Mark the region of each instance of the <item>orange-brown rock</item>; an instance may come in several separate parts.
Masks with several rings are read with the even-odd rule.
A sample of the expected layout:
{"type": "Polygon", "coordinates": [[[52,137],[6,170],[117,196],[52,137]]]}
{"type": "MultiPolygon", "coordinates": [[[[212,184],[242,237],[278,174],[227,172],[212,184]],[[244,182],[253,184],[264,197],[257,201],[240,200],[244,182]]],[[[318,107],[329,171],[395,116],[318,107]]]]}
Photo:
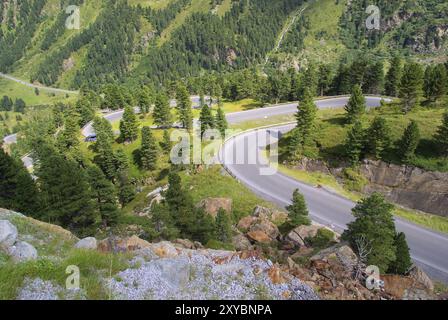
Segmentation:
{"type": "Polygon", "coordinates": [[[252,231],[247,234],[249,238],[250,238],[255,241],[261,243],[270,243],[272,240],[265,232],[257,230],[258,231],[252,231]]]}

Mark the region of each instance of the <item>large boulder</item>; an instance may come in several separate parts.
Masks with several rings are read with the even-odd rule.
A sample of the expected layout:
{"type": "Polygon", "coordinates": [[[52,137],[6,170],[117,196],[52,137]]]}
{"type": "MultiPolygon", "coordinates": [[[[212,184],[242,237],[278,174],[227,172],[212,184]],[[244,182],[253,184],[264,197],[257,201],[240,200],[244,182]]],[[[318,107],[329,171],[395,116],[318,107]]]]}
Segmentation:
{"type": "Polygon", "coordinates": [[[343,244],[339,244],[326,249],[321,251],[310,259],[311,262],[315,262],[317,265],[319,261],[329,263],[337,261],[348,273],[352,272],[354,266],[358,265],[359,260],[357,256],[349,246],[343,244]]]}
{"type": "Polygon", "coordinates": [[[315,225],[311,225],[309,226],[303,225],[296,228],[289,233],[286,237],[288,241],[292,241],[292,242],[301,246],[305,246],[305,240],[308,238],[312,238],[316,236],[318,231],[322,227],[315,225]]]}
{"type": "Polygon", "coordinates": [[[0,220],[0,249],[7,251],[14,245],[17,240],[18,232],[16,227],[8,221],[6,220],[0,220]]]}
{"type": "Polygon", "coordinates": [[[96,239],[92,237],[87,237],[89,238],[85,238],[79,241],[75,244],[75,248],[80,249],[92,250],[96,250],[97,248],[97,241],[96,239]]]}
{"type": "Polygon", "coordinates": [[[264,232],[259,230],[257,231],[251,231],[247,234],[249,238],[257,242],[262,243],[268,243],[272,242],[272,238],[271,238],[264,232]]]}
{"type": "Polygon", "coordinates": [[[236,250],[238,251],[242,251],[251,250],[252,248],[252,246],[249,240],[242,234],[236,234],[232,239],[232,243],[236,250]]]}
{"type": "Polygon", "coordinates": [[[244,232],[248,231],[253,224],[257,221],[257,219],[256,217],[248,216],[243,218],[239,221],[239,222],[237,226],[238,229],[244,232]]]}
{"type": "Polygon", "coordinates": [[[159,243],[153,244],[151,244],[150,248],[158,257],[163,258],[173,258],[178,256],[179,255],[179,251],[169,242],[164,241],[159,243]]]}
{"type": "Polygon", "coordinates": [[[217,214],[220,209],[224,209],[227,213],[231,213],[232,211],[232,199],[224,198],[208,198],[201,201],[200,202],[197,206],[198,207],[204,209],[205,212],[216,218],[217,214]]]}
{"type": "Polygon", "coordinates": [[[32,260],[36,260],[38,258],[38,254],[36,249],[33,246],[26,242],[20,241],[19,240],[16,244],[9,249],[9,254],[15,263],[16,262],[24,262],[32,260]]]}
{"type": "Polygon", "coordinates": [[[418,283],[422,285],[428,290],[432,292],[434,291],[434,284],[433,282],[425,272],[420,268],[416,266],[414,266],[411,270],[409,274],[409,276],[415,280],[418,283]]]}
{"type": "Polygon", "coordinates": [[[278,227],[273,223],[267,219],[259,219],[249,228],[249,232],[256,232],[260,231],[266,234],[271,240],[275,240],[280,234],[278,227]]]}
{"type": "Polygon", "coordinates": [[[313,224],[309,226],[303,225],[298,227],[293,230],[286,236],[286,240],[291,242],[297,245],[302,246],[306,245],[306,239],[309,238],[314,238],[318,234],[319,230],[324,229],[326,229],[333,232],[334,236],[332,241],[338,242],[339,240],[339,235],[338,235],[328,228],[324,226],[317,223],[313,223],[313,224]]]}
{"type": "Polygon", "coordinates": [[[272,215],[272,211],[268,208],[260,206],[257,206],[254,210],[252,216],[265,219],[271,219],[272,215]]]}

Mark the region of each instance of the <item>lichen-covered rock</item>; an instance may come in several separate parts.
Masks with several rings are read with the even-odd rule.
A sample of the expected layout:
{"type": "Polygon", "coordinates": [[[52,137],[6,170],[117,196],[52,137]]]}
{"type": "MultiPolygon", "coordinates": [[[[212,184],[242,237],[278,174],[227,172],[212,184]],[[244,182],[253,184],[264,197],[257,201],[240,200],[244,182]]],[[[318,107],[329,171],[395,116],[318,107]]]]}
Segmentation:
{"type": "Polygon", "coordinates": [[[36,249],[33,246],[26,242],[21,241],[17,241],[14,246],[10,247],[9,252],[9,254],[13,260],[13,261],[18,262],[24,262],[32,260],[36,260],[38,258],[38,254],[36,249]]]}
{"type": "Polygon", "coordinates": [[[75,248],[80,249],[92,250],[96,250],[98,245],[97,246],[97,241],[96,239],[92,237],[88,237],[81,240],[76,243],[75,248]]]}
{"type": "Polygon", "coordinates": [[[13,224],[6,220],[0,220],[0,249],[5,250],[3,251],[8,252],[9,250],[15,243],[17,241],[18,233],[17,229],[13,224]]]}

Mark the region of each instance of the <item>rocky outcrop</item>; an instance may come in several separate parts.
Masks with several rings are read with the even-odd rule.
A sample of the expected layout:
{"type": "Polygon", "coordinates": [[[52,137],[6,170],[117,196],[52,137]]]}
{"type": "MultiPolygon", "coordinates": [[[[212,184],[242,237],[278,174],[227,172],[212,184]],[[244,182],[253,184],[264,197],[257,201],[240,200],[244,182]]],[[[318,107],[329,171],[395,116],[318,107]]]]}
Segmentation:
{"type": "Polygon", "coordinates": [[[272,217],[272,213],[269,209],[261,207],[257,207],[254,211],[253,216],[249,216],[241,219],[238,224],[237,227],[241,232],[246,233],[248,238],[254,242],[267,244],[273,242],[279,237],[280,233],[278,228],[268,217],[272,217]]]}
{"type": "Polygon", "coordinates": [[[13,246],[16,241],[18,236],[18,233],[17,229],[13,224],[6,220],[0,220],[0,249],[6,250],[12,246],[13,246]]]}
{"type": "Polygon", "coordinates": [[[355,266],[357,266],[359,262],[358,258],[351,248],[343,244],[339,244],[322,251],[310,258],[309,264],[305,267],[297,265],[292,259],[288,260],[291,273],[314,288],[315,290],[319,290],[320,295],[323,299],[338,300],[379,300],[382,296],[381,292],[377,292],[369,290],[365,287],[365,283],[354,277],[355,266]]]}
{"type": "Polygon", "coordinates": [[[171,299],[181,300],[230,299],[253,300],[265,299],[298,300],[315,300],[319,298],[310,287],[269,261],[258,257],[250,253],[246,254],[212,250],[198,250],[178,249],[174,251],[167,249],[171,246],[167,242],[160,244],[153,244],[145,250],[157,253],[163,247],[165,252],[170,251],[170,255],[153,255],[137,256],[139,263],[119,273],[108,283],[110,287],[113,298],[132,300],[158,299],[162,300],[171,299]]]}
{"type": "Polygon", "coordinates": [[[10,256],[13,261],[17,263],[24,262],[37,259],[38,255],[37,250],[30,244],[24,241],[18,240],[18,233],[17,229],[10,221],[6,220],[0,220],[0,251],[2,251],[6,254],[10,256]]]}
{"type": "MultiPolygon", "coordinates": [[[[360,166],[360,172],[367,180],[368,184],[364,187],[363,192],[369,194],[375,192],[379,192],[385,195],[388,200],[404,207],[442,216],[448,216],[448,173],[434,172],[426,171],[422,169],[410,166],[404,166],[390,164],[380,161],[365,160],[360,166]]],[[[344,178],[343,175],[344,167],[334,168],[331,167],[323,161],[304,158],[298,163],[292,164],[293,168],[304,171],[313,172],[319,172],[329,175],[331,174],[343,182],[344,178]]]]}
{"type": "Polygon", "coordinates": [[[364,162],[360,167],[361,172],[370,182],[365,188],[365,192],[369,193],[377,191],[382,193],[391,201],[406,207],[444,216],[448,216],[448,173],[430,172],[414,167],[389,164],[379,161],[369,161],[364,162]]]}
{"type": "Polygon", "coordinates": [[[319,230],[324,229],[331,231],[334,235],[333,241],[337,242],[339,239],[341,237],[332,230],[328,228],[323,225],[317,223],[313,223],[313,224],[309,226],[303,225],[296,228],[290,232],[288,234],[285,238],[285,240],[291,242],[296,245],[301,246],[306,246],[307,239],[314,238],[318,234],[319,230]]]}

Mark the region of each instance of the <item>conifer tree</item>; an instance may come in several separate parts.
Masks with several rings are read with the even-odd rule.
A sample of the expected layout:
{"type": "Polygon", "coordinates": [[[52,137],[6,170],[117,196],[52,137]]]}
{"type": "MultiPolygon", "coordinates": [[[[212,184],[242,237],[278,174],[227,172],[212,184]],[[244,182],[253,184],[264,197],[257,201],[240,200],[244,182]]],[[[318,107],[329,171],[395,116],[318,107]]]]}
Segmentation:
{"type": "Polygon", "coordinates": [[[218,109],[215,117],[215,121],[216,127],[220,132],[223,139],[225,138],[227,127],[228,129],[228,125],[227,120],[223,111],[220,105],[219,104],[218,109]]]}
{"type": "Polygon", "coordinates": [[[170,127],[172,124],[172,117],[171,113],[169,100],[167,96],[163,93],[161,93],[156,96],[154,109],[153,113],[154,123],[158,126],[164,128],[170,127]]]}
{"type": "Polygon", "coordinates": [[[157,160],[157,156],[158,152],[155,140],[149,127],[146,126],[142,128],[142,138],[141,147],[139,151],[140,164],[143,169],[148,170],[153,170],[156,168],[157,160]]]}
{"type": "Polygon", "coordinates": [[[361,122],[357,121],[353,126],[348,133],[345,146],[345,150],[347,157],[352,165],[356,165],[361,159],[362,153],[364,147],[365,141],[365,133],[361,122]]]}
{"type": "Polygon", "coordinates": [[[73,107],[70,106],[63,111],[64,115],[64,124],[63,129],[58,135],[58,147],[60,151],[64,153],[78,150],[80,144],[79,137],[80,127],[79,125],[80,121],[79,115],[73,107]]]}
{"type": "Polygon", "coordinates": [[[0,146],[0,208],[4,208],[12,210],[34,217],[39,217],[41,206],[41,204],[38,190],[32,178],[21,162],[12,158],[0,146]]]}
{"type": "Polygon", "coordinates": [[[187,89],[182,83],[177,86],[176,98],[177,102],[177,106],[179,121],[185,129],[190,130],[192,129],[193,124],[192,103],[187,89]]]}
{"type": "Polygon", "coordinates": [[[347,113],[346,116],[347,123],[353,124],[354,123],[359,120],[366,110],[366,101],[361,89],[361,86],[357,85],[356,84],[353,88],[352,94],[348,103],[345,109],[347,113]]]}
{"type": "Polygon", "coordinates": [[[204,104],[201,109],[200,115],[199,119],[201,128],[201,137],[204,135],[205,131],[209,129],[213,129],[215,126],[214,119],[209,106],[206,104],[204,104]]]}
{"type": "Polygon", "coordinates": [[[131,182],[129,178],[128,172],[124,171],[119,172],[119,199],[120,203],[123,207],[130,203],[134,199],[136,195],[136,191],[134,186],[131,182]]]}
{"type": "Polygon", "coordinates": [[[164,130],[162,140],[160,144],[165,154],[170,154],[172,148],[172,144],[170,135],[168,130],[164,130]]]}
{"type": "Polygon", "coordinates": [[[441,149],[444,155],[448,157],[448,112],[446,112],[443,116],[443,120],[441,126],[439,127],[437,132],[435,136],[435,140],[441,149]]]}
{"type": "Polygon", "coordinates": [[[231,222],[229,215],[224,209],[220,208],[217,214],[216,219],[216,232],[217,240],[218,240],[224,243],[228,243],[231,242],[232,235],[231,222]]]}
{"type": "Polygon", "coordinates": [[[138,128],[137,119],[132,108],[128,106],[124,109],[124,112],[122,120],[120,120],[120,140],[124,142],[131,142],[137,139],[138,133],[138,128]]]}
{"type": "Polygon", "coordinates": [[[317,108],[313,100],[313,97],[307,88],[305,91],[304,97],[298,107],[298,111],[295,116],[297,121],[297,125],[296,132],[302,148],[307,144],[310,139],[315,125],[315,121],[317,110],[317,108]]]}
{"type": "Polygon", "coordinates": [[[406,237],[404,233],[398,233],[395,237],[395,242],[394,242],[396,249],[396,259],[390,264],[388,272],[391,273],[401,275],[406,275],[410,270],[413,264],[411,259],[410,250],[406,240],[406,237]]]}
{"type": "Polygon", "coordinates": [[[391,96],[389,97],[394,97],[398,96],[399,88],[401,79],[402,69],[402,61],[399,55],[397,54],[395,55],[394,55],[390,63],[390,68],[386,76],[385,91],[386,95],[391,96]]]}
{"type": "Polygon", "coordinates": [[[443,97],[447,92],[448,79],[447,78],[447,71],[444,65],[440,64],[441,65],[428,66],[425,71],[424,88],[425,97],[431,101],[435,101],[443,97]]]}
{"type": "Polygon", "coordinates": [[[391,137],[390,129],[387,124],[384,118],[376,116],[367,132],[367,153],[368,153],[378,159],[382,159],[384,153],[390,145],[391,141],[391,137]]]}
{"type": "Polygon", "coordinates": [[[148,114],[153,102],[152,100],[152,96],[150,92],[148,87],[143,87],[138,90],[137,97],[137,102],[141,112],[144,115],[148,114]]]}
{"type": "Polygon", "coordinates": [[[309,218],[309,214],[305,199],[298,189],[296,189],[293,194],[292,204],[286,208],[288,212],[289,217],[291,226],[296,227],[302,225],[310,225],[311,223],[309,218]]]}
{"type": "Polygon", "coordinates": [[[396,235],[394,220],[392,211],[394,207],[385,201],[383,196],[379,193],[375,193],[368,198],[361,200],[352,211],[356,220],[348,224],[347,230],[342,234],[342,239],[349,242],[354,250],[360,250],[359,246],[362,244],[368,253],[366,264],[378,266],[381,272],[385,273],[396,259],[395,235],[396,235]]]}
{"type": "Polygon", "coordinates": [[[407,113],[419,105],[423,92],[423,72],[422,68],[419,64],[415,63],[407,63],[404,68],[400,83],[399,96],[403,103],[403,112],[407,113]]]}
{"type": "Polygon", "coordinates": [[[118,221],[120,213],[117,204],[117,200],[116,191],[114,186],[106,177],[100,169],[96,166],[90,166],[87,171],[89,178],[90,185],[92,190],[92,196],[95,201],[100,214],[102,223],[104,227],[115,225],[118,221]]]}
{"type": "Polygon", "coordinates": [[[418,125],[416,121],[411,121],[411,122],[406,129],[399,143],[399,154],[403,162],[408,163],[414,156],[417,148],[420,141],[420,134],[418,125]]]}
{"type": "Polygon", "coordinates": [[[90,235],[94,230],[98,219],[90,193],[90,186],[85,171],[75,162],[65,158],[50,147],[42,145],[39,151],[38,165],[36,169],[36,174],[41,191],[44,207],[42,211],[44,214],[43,219],[62,226],[71,230],[81,235],[90,235]]]}

